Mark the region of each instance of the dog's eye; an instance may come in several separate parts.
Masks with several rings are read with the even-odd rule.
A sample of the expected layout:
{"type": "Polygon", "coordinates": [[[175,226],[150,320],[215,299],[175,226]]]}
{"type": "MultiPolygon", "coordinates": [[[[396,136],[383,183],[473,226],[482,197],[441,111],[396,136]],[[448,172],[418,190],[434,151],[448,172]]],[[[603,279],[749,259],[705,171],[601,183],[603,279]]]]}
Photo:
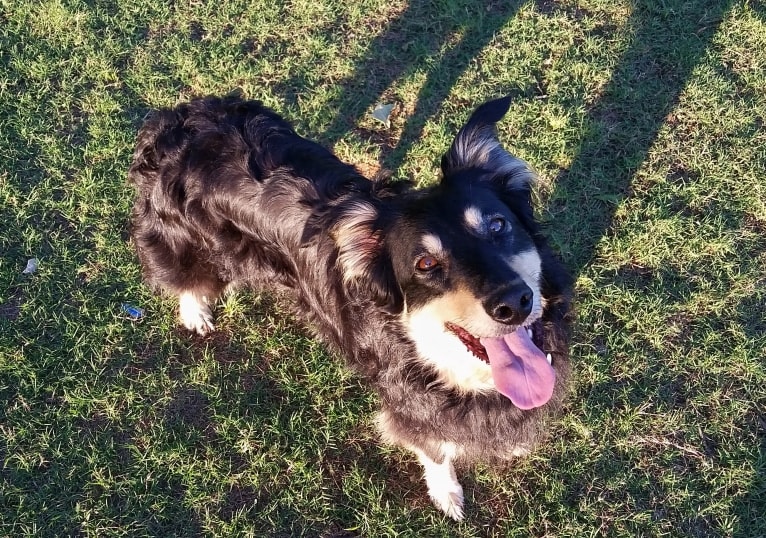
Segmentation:
{"type": "Polygon", "coordinates": [[[490,233],[494,235],[499,234],[507,230],[508,225],[506,220],[501,217],[495,217],[490,220],[488,226],[490,233]]]}
{"type": "Polygon", "coordinates": [[[435,257],[428,255],[422,257],[418,260],[416,264],[416,268],[420,271],[425,272],[431,271],[436,268],[440,265],[439,261],[435,257]]]}

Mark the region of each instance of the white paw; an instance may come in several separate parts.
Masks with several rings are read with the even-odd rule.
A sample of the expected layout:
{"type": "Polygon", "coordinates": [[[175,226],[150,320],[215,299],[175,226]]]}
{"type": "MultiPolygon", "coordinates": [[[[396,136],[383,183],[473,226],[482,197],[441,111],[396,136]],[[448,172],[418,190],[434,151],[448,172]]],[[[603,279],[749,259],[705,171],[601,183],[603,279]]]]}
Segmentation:
{"type": "Polygon", "coordinates": [[[464,500],[462,488],[459,483],[455,482],[448,489],[444,489],[437,491],[433,490],[429,490],[429,494],[435,506],[444,512],[448,516],[456,521],[460,521],[464,518],[463,510],[464,500]]]}
{"type": "Polygon", "coordinates": [[[528,456],[531,452],[531,447],[522,445],[518,445],[512,450],[511,455],[515,457],[524,457],[528,456]]]}
{"type": "Polygon", "coordinates": [[[182,323],[188,330],[195,332],[203,336],[210,332],[215,330],[212,311],[209,305],[204,302],[205,298],[199,299],[193,294],[189,293],[184,293],[179,296],[179,316],[182,323]]]}

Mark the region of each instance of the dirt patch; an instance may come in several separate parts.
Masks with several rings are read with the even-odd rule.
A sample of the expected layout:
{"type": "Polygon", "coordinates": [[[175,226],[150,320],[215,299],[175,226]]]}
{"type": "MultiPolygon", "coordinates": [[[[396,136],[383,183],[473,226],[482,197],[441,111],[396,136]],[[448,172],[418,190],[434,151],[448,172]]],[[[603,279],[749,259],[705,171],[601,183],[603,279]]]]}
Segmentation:
{"type": "Polygon", "coordinates": [[[195,388],[189,387],[185,387],[178,392],[171,401],[166,408],[164,421],[167,426],[172,429],[181,429],[193,428],[204,431],[212,427],[212,417],[209,408],[209,401],[208,397],[195,388]]]}
{"type": "Polygon", "coordinates": [[[685,186],[699,181],[700,177],[699,172],[689,169],[682,164],[678,163],[674,163],[670,168],[666,177],[668,182],[674,185],[685,186]]]}
{"type": "Polygon", "coordinates": [[[616,281],[621,284],[631,289],[644,290],[648,288],[654,279],[654,269],[632,262],[620,267],[617,271],[617,276],[616,281]]]}
{"type": "Polygon", "coordinates": [[[23,303],[23,292],[19,289],[15,289],[6,302],[0,304],[0,319],[12,321],[19,317],[21,304],[23,303]]]}
{"type": "Polygon", "coordinates": [[[535,0],[534,4],[537,11],[543,15],[549,16],[556,15],[562,15],[574,21],[581,21],[590,16],[590,12],[575,5],[563,4],[559,1],[555,0],[535,0]]]}
{"type": "Polygon", "coordinates": [[[247,485],[234,484],[227,493],[224,501],[220,509],[219,516],[223,519],[229,521],[233,518],[236,513],[241,511],[246,512],[258,504],[263,504],[263,495],[251,486],[247,485]]]}

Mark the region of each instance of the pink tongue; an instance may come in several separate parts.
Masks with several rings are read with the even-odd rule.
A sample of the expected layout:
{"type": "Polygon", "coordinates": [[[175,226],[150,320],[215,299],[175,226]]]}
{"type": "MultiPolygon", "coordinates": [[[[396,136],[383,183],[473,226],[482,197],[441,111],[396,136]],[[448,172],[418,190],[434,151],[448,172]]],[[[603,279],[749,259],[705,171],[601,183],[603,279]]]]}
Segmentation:
{"type": "Polygon", "coordinates": [[[485,347],[489,360],[495,385],[498,391],[507,397],[520,409],[530,409],[544,405],[552,396],[555,380],[555,371],[548,362],[545,355],[532,341],[524,327],[520,327],[516,331],[501,338],[480,338],[481,344],[485,347]]]}

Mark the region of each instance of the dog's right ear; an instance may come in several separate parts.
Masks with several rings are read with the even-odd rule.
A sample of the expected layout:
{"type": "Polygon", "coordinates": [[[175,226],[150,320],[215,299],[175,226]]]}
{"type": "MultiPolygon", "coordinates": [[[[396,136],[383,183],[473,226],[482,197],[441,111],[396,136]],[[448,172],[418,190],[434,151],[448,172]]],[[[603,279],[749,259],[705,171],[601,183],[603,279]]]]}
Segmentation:
{"type": "Polygon", "coordinates": [[[536,177],[526,162],[512,155],[503,148],[497,137],[496,125],[510,109],[511,97],[507,96],[484,103],[477,108],[463,127],[459,131],[448,152],[443,156],[441,164],[443,177],[447,178],[463,170],[473,169],[484,172],[487,178],[504,190],[528,192],[531,183],[536,177]]]}
{"type": "Polygon", "coordinates": [[[338,248],[337,263],[344,286],[351,294],[366,293],[380,306],[392,313],[402,312],[403,304],[403,294],[396,280],[392,266],[386,253],[382,231],[378,225],[379,211],[371,204],[364,202],[355,202],[348,207],[332,229],[331,234],[338,248]]]}

